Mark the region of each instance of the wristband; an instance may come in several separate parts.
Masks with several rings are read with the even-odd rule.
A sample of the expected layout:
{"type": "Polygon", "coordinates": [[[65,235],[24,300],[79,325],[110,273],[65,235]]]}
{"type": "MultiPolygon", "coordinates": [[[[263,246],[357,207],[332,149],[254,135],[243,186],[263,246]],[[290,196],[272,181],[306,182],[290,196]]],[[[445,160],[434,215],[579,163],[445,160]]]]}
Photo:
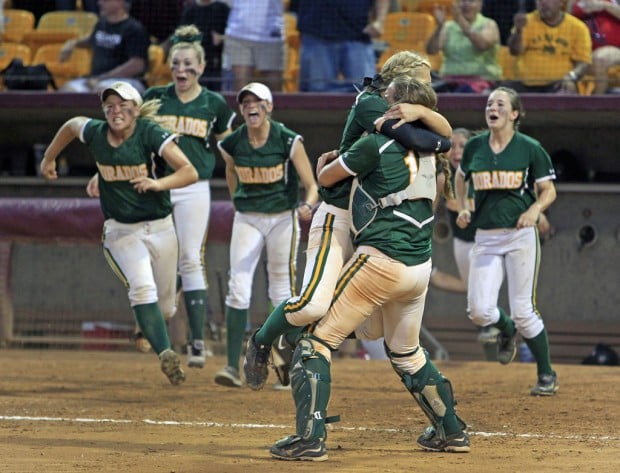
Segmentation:
{"type": "Polygon", "coordinates": [[[460,211],[459,210],[457,217],[458,218],[465,214],[466,213],[470,215],[471,215],[471,213],[468,209],[464,209],[460,211]]]}

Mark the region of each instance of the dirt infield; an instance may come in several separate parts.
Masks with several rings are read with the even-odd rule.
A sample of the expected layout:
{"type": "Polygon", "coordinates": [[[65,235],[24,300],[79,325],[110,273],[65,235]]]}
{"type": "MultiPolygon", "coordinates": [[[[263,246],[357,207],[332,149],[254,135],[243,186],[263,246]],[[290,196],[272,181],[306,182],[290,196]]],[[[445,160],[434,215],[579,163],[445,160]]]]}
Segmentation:
{"type": "Polygon", "coordinates": [[[323,463],[285,462],[270,459],[267,448],[276,440],[294,431],[294,419],[290,392],[272,390],[268,384],[262,393],[218,386],[212,382],[215,371],[223,365],[222,357],[209,358],[205,369],[188,371],[187,383],[179,387],[170,386],[159,370],[156,356],[130,353],[0,349],[2,365],[0,387],[0,472],[105,472],[184,473],[201,472],[333,472],[529,472],[620,472],[620,412],[618,392],[620,368],[556,365],[562,387],[555,398],[535,398],[528,394],[535,377],[535,365],[516,363],[506,368],[492,362],[442,362],[437,365],[453,382],[459,403],[458,412],[470,425],[472,451],[468,454],[427,453],[416,447],[415,439],[427,423],[425,419],[386,361],[368,361],[342,358],[334,361],[330,415],[340,414],[343,420],[332,427],[328,438],[329,460],[323,463]]]}

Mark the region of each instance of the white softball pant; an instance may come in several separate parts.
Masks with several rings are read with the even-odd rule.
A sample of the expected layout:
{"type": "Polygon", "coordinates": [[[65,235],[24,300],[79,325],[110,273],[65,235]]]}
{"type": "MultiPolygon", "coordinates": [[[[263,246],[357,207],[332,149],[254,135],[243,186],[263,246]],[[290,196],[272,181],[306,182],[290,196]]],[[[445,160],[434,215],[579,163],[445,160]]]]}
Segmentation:
{"type": "Polygon", "coordinates": [[[468,290],[469,317],[477,326],[486,326],[497,322],[499,318],[498,299],[505,268],[508,287],[508,294],[511,316],[519,332],[525,337],[530,339],[536,337],[545,326],[535,304],[535,294],[540,258],[540,247],[536,227],[527,227],[522,229],[509,229],[477,230],[473,249],[471,255],[471,263],[468,290]]]}
{"type": "Polygon", "coordinates": [[[122,223],[109,219],[104,222],[103,235],[103,243],[104,253],[111,268],[126,286],[131,306],[154,303],[158,303],[166,320],[175,314],[176,273],[178,253],[178,245],[172,215],[161,219],[130,224],[122,223]]]}
{"type": "Polygon", "coordinates": [[[309,231],[304,276],[300,295],[289,299],[284,309],[288,322],[296,326],[304,326],[320,319],[330,307],[339,274],[345,262],[351,256],[353,249],[350,234],[350,214],[347,209],[342,209],[326,203],[321,203],[314,214],[309,231]]]}
{"type": "Polygon", "coordinates": [[[183,291],[206,290],[208,286],[206,278],[204,255],[211,208],[211,201],[210,184],[208,180],[202,180],[188,186],[171,190],[171,200],[173,207],[173,217],[179,244],[179,261],[178,268],[181,275],[183,291]]]}
{"type": "Polygon", "coordinates": [[[268,295],[272,305],[276,306],[293,295],[295,288],[295,274],[300,235],[299,221],[295,209],[275,214],[269,214],[245,212],[235,212],[230,247],[230,275],[226,300],[226,305],[235,309],[248,309],[250,305],[254,273],[263,249],[266,249],[268,281],[268,295]]]}
{"type": "MultiPolygon", "coordinates": [[[[419,336],[432,264],[430,259],[420,265],[408,266],[391,258],[372,247],[360,246],[342,270],[333,303],[324,318],[320,320],[313,333],[334,348],[338,348],[348,335],[368,320],[380,319],[386,343],[391,352],[411,355],[402,359],[403,366],[415,372],[421,368],[426,361],[422,350],[417,350],[419,343],[419,336]]],[[[315,344],[316,348],[329,357],[319,344],[315,344]]]]}

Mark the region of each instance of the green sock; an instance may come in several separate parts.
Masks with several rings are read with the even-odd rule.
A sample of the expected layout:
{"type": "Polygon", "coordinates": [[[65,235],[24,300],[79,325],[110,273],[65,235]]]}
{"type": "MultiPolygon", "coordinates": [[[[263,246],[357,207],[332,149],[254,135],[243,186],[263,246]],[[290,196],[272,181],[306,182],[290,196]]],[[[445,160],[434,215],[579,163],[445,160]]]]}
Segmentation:
{"type": "Polygon", "coordinates": [[[495,343],[483,343],[482,345],[485,358],[486,361],[497,361],[497,348],[495,343]]]}
{"type": "Polygon", "coordinates": [[[165,350],[171,348],[171,344],[168,335],[165,320],[157,303],[144,304],[133,306],[134,316],[142,333],[149,342],[154,351],[158,355],[165,350]]]}
{"type": "Polygon", "coordinates": [[[206,314],[207,294],[207,290],[195,290],[193,291],[188,291],[183,293],[188,319],[188,326],[191,340],[204,340],[204,329],[206,314]]]}
{"type": "Polygon", "coordinates": [[[275,308],[274,308],[263,325],[256,334],[255,339],[257,343],[270,346],[280,335],[298,327],[291,325],[286,319],[284,311],[284,306],[287,302],[283,302],[275,308]]]}
{"type": "Polygon", "coordinates": [[[497,323],[493,325],[500,330],[503,334],[510,336],[514,335],[516,328],[514,323],[512,320],[501,307],[498,307],[500,313],[500,317],[497,323]]]}
{"type": "Polygon", "coordinates": [[[547,332],[546,328],[542,328],[544,329],[535,337],[531,339],[523,338],[535,359],[537,364],[537,374],[552,374],[553,370],[551,366],[550,353],[547,332]]]}
{"type": "Polygon", "coordinates": [[[226,306],[226,312],[227,342],[227,365],[236,369],[239,370],[239,364],[243,341],[245,334],[245,330],[248,314],[248,309],[237,309],[226,306]]]}

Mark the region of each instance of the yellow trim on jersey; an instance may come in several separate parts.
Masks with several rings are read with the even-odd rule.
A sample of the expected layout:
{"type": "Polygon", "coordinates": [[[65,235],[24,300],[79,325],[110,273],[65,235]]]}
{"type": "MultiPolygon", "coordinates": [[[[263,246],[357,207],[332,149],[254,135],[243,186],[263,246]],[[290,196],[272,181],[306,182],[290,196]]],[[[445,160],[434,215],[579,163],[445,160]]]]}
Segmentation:
{"type": "Polygon", "coordinates": [[[538,229],[535,225],[534,229],[535,233],[536,245],[535,260],[535,264],[533,278],[533,286],[531,291],[532,295],[532,299],[531,301],[534,312],[540,317],[542,317],[536,306],[537,287],[539,274],[539,270],[541,258],[541,249],[538,229]]]}

